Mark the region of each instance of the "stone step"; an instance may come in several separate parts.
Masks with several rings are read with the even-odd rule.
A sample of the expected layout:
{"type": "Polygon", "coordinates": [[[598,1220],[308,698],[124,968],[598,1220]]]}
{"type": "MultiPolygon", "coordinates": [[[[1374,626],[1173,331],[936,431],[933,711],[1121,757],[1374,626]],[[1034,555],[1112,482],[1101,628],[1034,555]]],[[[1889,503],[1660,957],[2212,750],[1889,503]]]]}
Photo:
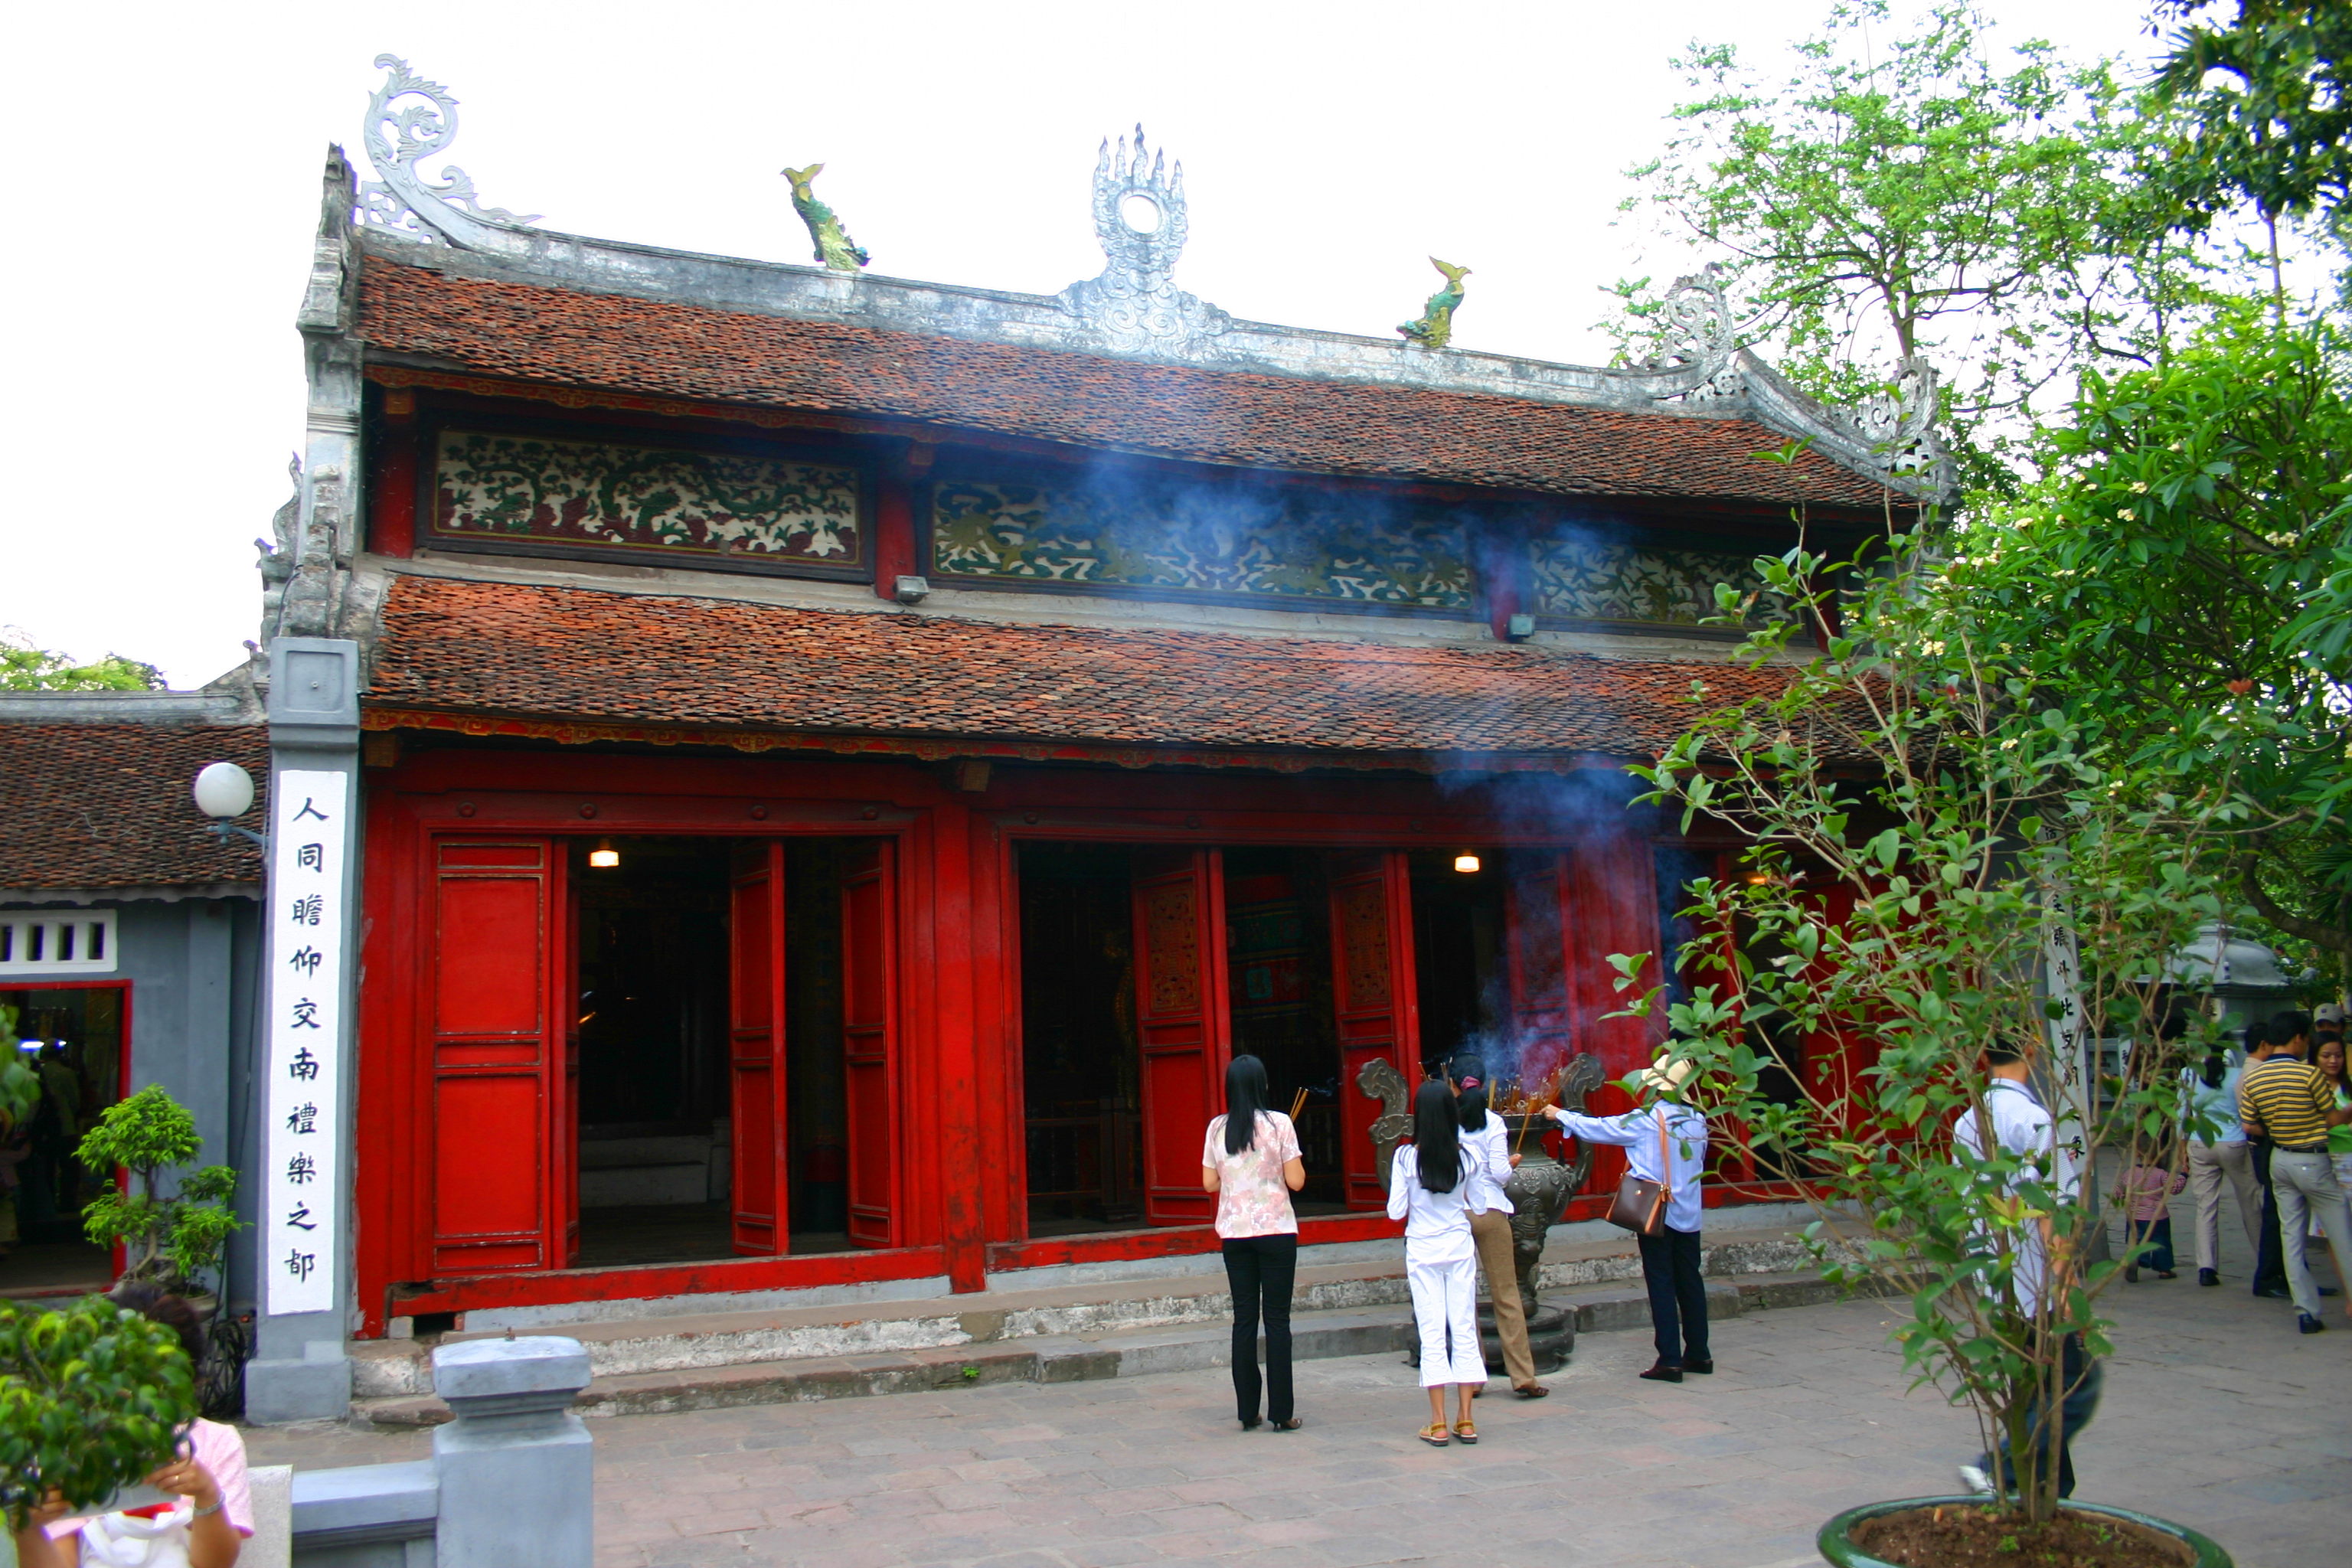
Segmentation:
{"type": "MultiPolygon", "coordinates": [[[[530,1331],[563,1334],[582,1341],[598,1379],[687,1373],[779,1363],[899,1355],[933,1350],[960,1353],[1033,1339],[1151,1331],[1227,1321],[1229,1300],[1222,1270],[1025,1289],[992,1283],[988,1291],[949,1297],[535,1325],[530,1331]]],[[[1299,1268],[1294,1297],[1294,1313],[1355,1310],[1408,1302],[1400,1248],[1378,1258],[1299,1268]]],[[[435,1339],[352,1342],[354,1396],[365,1399],[425,1397],[431,1394],[430,1351],[434,1343],[499,1335],[491,1330],[457,1331],[435,1339]]],[[[1538,1276],[1545,1295],[1638,1278],[1640,1265],[1630,1238],[1552,1245],[1538,1276]]],[[[1710,1275],[1734,1278],[1802,1267],[1803,1248],[1787,1232],[1732,1232],[1703,1252],[1703,1268],[1710,1275]]]]}
{"type": "MultiPolygon", "coordinates": [[[[933,1391],[1010,1382],[1057,1383],[1224,1368],[1229,1363],[1230,1332],[1222,1323],[1192,1323],[1140,1330],[1055,1334],[848,1355],[821,1355],[596,1376],[581,1398],[581,1413],[591,1417],[933,1391]]],[[[1416,1341],[1410,1311],[1397,1310],[1402,1299],[1382,1306],[1297,1311],[1293,1318],[1294,1361],[1409,1352],[1416,1341]]],[[[1724,1319],[1756,1310],[1838,1300],[1843,1292],[1811,1274],[1779,1273],[1716,1280],[1708,1288],[1710,1318],[1724,1319]]],[[[1540,1307],[1572,1321],[1576,1333],[1648,1329],[1646,1294],[1604,1286],[1547,1294],[1540,1307]]],[[[355,1401],[354,1418],[386,1426],[430,1426],[448,1419],[446,1405],[428,1394],[376,1395],[355,1401]]]]}

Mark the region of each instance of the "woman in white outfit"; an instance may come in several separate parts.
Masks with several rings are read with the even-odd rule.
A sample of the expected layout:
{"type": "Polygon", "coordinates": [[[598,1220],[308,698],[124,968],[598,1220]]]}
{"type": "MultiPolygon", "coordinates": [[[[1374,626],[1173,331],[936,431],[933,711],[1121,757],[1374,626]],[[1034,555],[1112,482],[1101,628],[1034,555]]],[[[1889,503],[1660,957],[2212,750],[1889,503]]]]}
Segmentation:
{"type": "Polygon", "coordinates": [[[1421,1343],[1420,1381],[1428,1393],[1432,1420],[1418,1435],[1433,1447],[1447,1446],[1444,1389],[1455,1386],[1457,1413],[1450,1438],[1470,1445],[1478,1441],[1470,1403],[1486,1376],[1475,1317],[1476,1263],[1470,1216],[1486,1186],[1470,1170],[1460,1138],[1455,1098],[1445,1081],[1424,1081],[1414,1097],[1414,1142],[1396,1151],[1392,1163],[1387,1213],[1391,1219],[1404,1219],[1408,1280],[1421,1343]]]}
{"type": "Polygon", "coordinates": [[[1489,1109],[1489,1088],[1486,1066],[1480,1058],[1464,1053],[1453,1058],[1447,1072],[1456,1095],[1465,1156],[1486,1188],[1472,1217],[1474,1246],[1485,1276],[1507,1370],[1515,1392],[1524,1399],[1544,1398],[1550,1391],[1536,1378],[1516,1269],[1515,1242],[1509,1220],[1516,1209],[1503,1190],[1520,1157],[1511,1151],[1507,1124],[1489,1109]]]}

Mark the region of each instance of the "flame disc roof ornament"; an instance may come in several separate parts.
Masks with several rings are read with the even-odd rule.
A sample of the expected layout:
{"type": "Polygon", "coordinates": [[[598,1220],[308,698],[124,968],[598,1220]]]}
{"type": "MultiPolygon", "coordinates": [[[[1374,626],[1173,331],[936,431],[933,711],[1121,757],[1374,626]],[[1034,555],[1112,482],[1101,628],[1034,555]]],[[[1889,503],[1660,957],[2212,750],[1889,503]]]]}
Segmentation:
{"type": "Polygon", "coordinates": [[[1214,354],[1214,342],[1233,325],[1228,313],[1175,287],[1171,275],[1189,232],[1181,162],[1169,168],[1164,153],[1150,153],[1139,124],[1130,143],[1126,138],[1102,143],[1093,181],[1093,216],[1108,264],[1099,277],[1070,285],[1057,297],[1112,353],[1179,358],[1214,354]]]}
{"type": "Polygon", "coordinates": [[[428,183],[419,166],[425,160],[444,156],[457,132],[457,102],[446,86],[415,76],[405,61],[387,52],[375,57],[373,64],[390,74],[372,97],[362,128],[362,141],[378,178],[359,185],[355,220],[423,240],[448,243],[465,248],[480,248],[499,231],[522,230],[537,221],[537,215],[519,216],[502,208],[480,207],[471,178],[456,165],[444,164],[439,184],[428,183]],[[423,100],[395,110],[393,105],[404,99],[423,100]]]}

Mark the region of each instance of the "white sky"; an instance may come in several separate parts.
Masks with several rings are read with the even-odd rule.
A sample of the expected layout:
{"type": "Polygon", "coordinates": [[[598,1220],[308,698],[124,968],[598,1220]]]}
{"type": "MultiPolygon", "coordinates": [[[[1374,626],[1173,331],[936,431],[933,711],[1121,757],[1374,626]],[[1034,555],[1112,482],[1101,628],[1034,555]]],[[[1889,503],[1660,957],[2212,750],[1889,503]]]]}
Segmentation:
{"type": "MultiPolygon", "coordinates": [[[[1152,5],[1000,0],[730,4],[727,0],[172,5],[18,5],[4,26],[19,137],[5,281],[11,345],[0,413],[8,481],[0,518],[0,624],[84,658],[112,650],[161,664],[174,686],[198,685],[236,662],[259,615],[251,545],[286,495],[285,461],[301,438],[302,374],[292,318],[307,264],[324,145],[343,142],[366,176],[358,128],[384,50],[455,90],[462,114],[452,160],[472,174],[484,200],[572,232],[750,258],[809,259],[779,168],[823,160],[819,187],[884,274],[1047,293],[1099,270],[1087,195],[1097,142],[1138,122],[1184,163],[1192,224],[1179,281],[1236,316],[1384,336],[1436,286],[1429,253],[1474,268],[1454,340],[1461,347],[1600,363],[1602,289],[1632,264],[1614,218],[1626,169],[1655,151],[1682,84],[1666,59],[1696,36],[1768,59],[1817,24],[1827,0],[1395,4],[1383,0],[1189,0],[1152,5]]],[[[2147,53],[2139,0],[1989,0],[2000,43],[2046,36],[2073,54],[2147,53]]],[[[1704,258],[1660,257],[1661,276],[1704,258]]]]}

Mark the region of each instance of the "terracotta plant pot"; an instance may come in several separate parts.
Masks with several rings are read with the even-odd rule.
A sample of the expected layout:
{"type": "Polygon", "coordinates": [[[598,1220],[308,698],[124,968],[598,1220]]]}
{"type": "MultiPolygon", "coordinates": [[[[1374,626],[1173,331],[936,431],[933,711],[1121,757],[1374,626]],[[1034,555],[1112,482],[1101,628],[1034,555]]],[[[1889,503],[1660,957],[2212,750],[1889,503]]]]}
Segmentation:
{"type": "MultiPolygon", "coordinates": [[[[1852,1531],[1866,1521],[1889,1515],[1937,1507],[1981,1507],[1986,1500],[1981,1496],[1915,1498],[1866,1504],[1840,1513],[1824,1524],[1817,1537],[1817,1548],[1823,1558],[1836,1568],[1896,1568],[1854,1545],[1852,1531]]],[[[2071,1501],[2063,1505],[2068,1511],[2105,1516],[2135,1524],[2182,1542],[2193,1552],[2193,1568],[2232,1568],[2232,1559],[2219,1544],[2198,1532],[2159,1518],[2116,1507],[2071,1501]]]]}

